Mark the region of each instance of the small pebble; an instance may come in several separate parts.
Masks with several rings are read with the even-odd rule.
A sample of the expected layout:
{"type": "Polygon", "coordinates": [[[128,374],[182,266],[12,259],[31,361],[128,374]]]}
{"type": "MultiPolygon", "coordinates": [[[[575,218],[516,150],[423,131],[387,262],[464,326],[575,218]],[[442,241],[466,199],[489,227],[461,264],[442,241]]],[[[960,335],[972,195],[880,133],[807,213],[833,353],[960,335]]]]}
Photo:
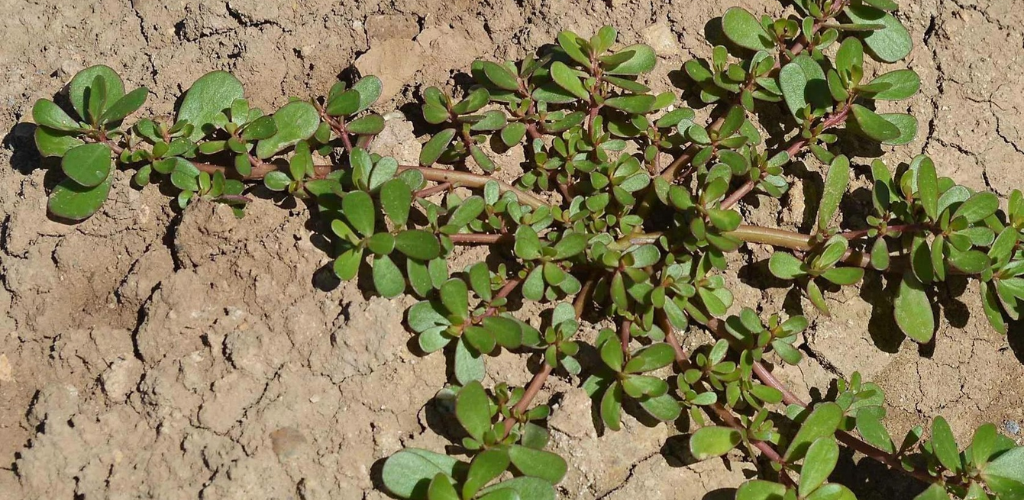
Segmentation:
{"type": "Polygon", "coordinates": [[[1016,421],[1008,420],[1004,422],[1004,429],[1009,433],[1015,435],[1020,435],[1021,429],[1020,425],[1016,421]]]}

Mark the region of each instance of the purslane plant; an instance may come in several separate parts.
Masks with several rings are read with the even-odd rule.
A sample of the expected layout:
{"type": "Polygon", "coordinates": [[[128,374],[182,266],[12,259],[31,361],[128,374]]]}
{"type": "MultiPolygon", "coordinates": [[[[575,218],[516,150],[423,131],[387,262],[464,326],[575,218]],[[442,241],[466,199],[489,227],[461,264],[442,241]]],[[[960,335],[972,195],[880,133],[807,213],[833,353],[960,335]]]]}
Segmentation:
{"type": "Polygon", "coordinates": [[[442,352],[453,360],[453,379],[440,393],[465,435],[448,453],[406,448],[387,459],[381,476],[388,491],[399,498],[437,499],[552,499],[569,466],[547,449],[549,407],[533,403],[550,374],[571,375],[592,397],[603,428],[619,430],[623,411],[643,411],[664,423],[690,416],[692,456],[705,460],[739,448],[755,459],[761,475],[739,486],[738,499],[854,499],[848,487],[828,482],[842,445],[931,485],[917,498],[1024,499],[1024,450],[990,424],[978,427],[970,443],[957,443],[942,416],[894,441],[885,427],[884,392],[855,373],[813,402],[803,401],[782,385],[769,369],[772,363],[798,364],[803,356],[793,345],[810,323],[804,316],[760,315],[747,306],[730,316],[734,300],[724,277],[728,254],[751,242],[776,247],[767,267],[775,277],[792,282],[813,307],[828,315],[827,294],[875,272],[899,283],[892,298],[895,323],[914,342],[933,342],[935,284],[959,274],[979,281],[986,316],[1003,334],[1024,308],[1024,197],[1015,189],[1003,210],[995,194],[971,190],[939,175],[926,155],[891,169],[879,160],[859,168],[840,152],[841,130],[884,144],[905,144],[915,137],[918,122],[912,115],[876,112],[876,102],[907,99],[920,89],[916,72],[867,67],[868,60],[895,63],[911,52],[911,37],[895,16],[892,0],[794,0],[800,14],[773,20],[733,7],[721,19],[724,45],[714,47],[711,59],[686,62],[690,92],[713,109],[707,125],[672,92],[655,93],[641,81],[656,65],[655,51],[645,45],[619,46],[615,29],[606,26],[588,39],[565,30],[554,45],[517,62],[476,61],[470,70],[476,82],[459,98],[432,87],[422,91],[422,119],[436,127],[414,166],[372,153],[373,138],[385,128],[384,118],[369,111],[382,89],[376,76],[335,85],[323,99],[294,100],[270,114],[250,105],[239,81],[225,71],[204,75],[185,94],[174,121],[124,119],[144,105],[147,89],[128,91],[112,69],[96,65],[77,74],[66,89],[72,112],[44,99],[33,107],[38,150],[45,156],[59,157],[66,177],[50,194],[49,211],[59,219],[82,221],[103,207],[117,168],[132,170],[137,187],[156,182],[176,188],[181,209],[198,199],[228,204],[242,217],[250,192],[261,187],[307,200],[335,247],[334,272],[347,281],[369,267],[368,284],[385,298],[410,293],[422,299],[407,311],[407,323],[423,353],[442,352]],[[736,204],[752,193],[786,199],[789,163],[802,160],[820,163],[826,173],[815,222],[808,234],[745,224],[736,204]],[[527,387],[484,386],[486,359],[501,349],[539,359],[541,366],[527,387]],[[873,210],[862,227],[842,227],[835,216],[855,170],[872,181],[873,210]],[[519,147],[527,152],[522,175],[512,184],[493,179],[495,152],[519,147]],[[447,261],[461,245],[489,245],[500,261],[451,270],[447,261]],[[784,119],[767,129],[784,131],[765,142],[753,111],[771,105],[784,110],[784,119]],[[719,340],[692,353],[685,351],[677,337],[692,328],[705,328],[719,340]],[[540,323],[517,318],[514,309],[527,300],[547,306],[540,323]],[[608,324],[591,344],[577,336],[585,316],[608,324]],[[601,361],[595,366],[580,361],[587,350],[601,361]]]}

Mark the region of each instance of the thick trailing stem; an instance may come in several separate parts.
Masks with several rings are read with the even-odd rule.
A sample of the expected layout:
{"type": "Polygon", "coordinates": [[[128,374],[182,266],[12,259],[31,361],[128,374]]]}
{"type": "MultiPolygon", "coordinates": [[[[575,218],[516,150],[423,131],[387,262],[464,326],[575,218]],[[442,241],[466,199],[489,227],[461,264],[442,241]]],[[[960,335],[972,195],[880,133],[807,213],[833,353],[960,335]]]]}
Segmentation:
{"type": "Polygon", "coordinates": [[[399,167],[399,171],[410,170],[419,170],[427,180],[438,182],[446,182],[457,185],[473,188],[483,188],[489,180],[497,182],[501,192],[511,192],[516,195],[520,203],[536,208],[548,205],[547,202],[532,194],[488,176],[465,172],[428,167],[403,165],[399,167]]]}
{"type": "MultiPolygon", "coordinates": [[[[420,171],[426,180],[473,188],[483,188],[486,183],[493,180],[498,183],[500,192],[512,192],[522,204],[537,208],[548,205],[545,201],[530,193],[488,176],[465,172],[418,166],[404,165],[399,166],[399,172],[412,169],[420,171]]],[[[279,169],[277,165],[270,163],[255,164],[250,174],[246,176],[232,175],[243,180],[252,181],[261,179],[271,172],[279,169]]],[[[227,175],[234,174],[234,170],[222,166],[205,163],[194,162],[196,168],[209,174],[213,174],[219,171],[227,175]]],[[[335,169],[335,165],[314,165],[315,178],[323,179],[335,169]]]]}
{"type": "Polygon", "coordinates": [[[514,235],[509,233],[502,234],[454,234],[448,236],[454,244],[485,244],[506,243],[510,243],[514,242],[514,235]]]}

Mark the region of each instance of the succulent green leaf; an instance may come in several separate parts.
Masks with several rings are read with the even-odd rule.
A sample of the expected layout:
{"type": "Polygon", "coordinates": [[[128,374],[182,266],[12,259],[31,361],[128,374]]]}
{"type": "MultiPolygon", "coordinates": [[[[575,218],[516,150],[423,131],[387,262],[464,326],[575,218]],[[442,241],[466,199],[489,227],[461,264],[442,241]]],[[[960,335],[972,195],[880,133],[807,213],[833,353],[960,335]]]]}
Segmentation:
{"type": "Polygon", "coordinates": [[[63,171],[75,182],[85,187],[95,187],[105,182],[109,177],[112,165],[111,150],[105,143],[92,143],[78,146],[66,152],[61,163],[63,171]]]}
{"type": "Polygon", "coordinates": [[[439,159],[456,135],[456,129],[450,128],[437,133],[424,145],[419,156],[419,164],[425,166],[431,166],[439,159]]]}
{"type": "Polygon", "coordinates": [[[616,75],[637,75],[650,72],[654,69],[657,59],[655,52],[650,46],[640,44],[627,46],[619,50],[615,55],[620,56],[611,62],[602,64],[607,74],[616,75]]]}
{"type": "Polygon", "coordinates": [[[509,448],[508,454],[513,465],[526,476],[541,478],[554,485],[560,482],[568,471],[568,466],[565,460],[557,454],[542,450],[533,449],[525,446],[514,445],[509,448]]]}
{"type": "Polygon", "coordinates": [[[722,27],[725,34],[731,41],[740,46],[752,50],[763,50],[774,49],[776,44],[772,37],[768,34],[754,15],[739,7],[734,7],[727,10],[722,19],[722,27]]]}
{"type": "Polygon", "coordinates": [[[939,192],[938,179],[934,164],[930,159],[921,162],[916,173],[916,178],[918,189],[918,196],[927,216],[934,222],[938,215],[938,204],[939,192]]]}
{"type": "Polygon", "coordinates": [[[839,206],[840,202],[848,187],[849,181],[850,164],[848,158],[844,155],[839,155],[834,158],[829,168],[825,181],[824,189],[818,212],[818,226],[821,230],[827,228],[839,206]]]}
{"type": "Polygon", "coordinates": [[[459,462],[450,456],[412,448],[407,448],[396,453],[386,460],[381,472],[383,482],[385,486],[392,494],[405,499],[426,499],[430,482],[439,474],[449,477],[455,475],[459,462]]]}
{"type": "Polygon", "coordinates": [[[387,255],[379,255],[373,260],[372,272],[372,276],[375,288],[380,295],[386,298],[398,297],[405,289],[405,279],[401,271],[391,258],[387,255]]]}
{"type": "Polygon", "coordinates": [[[177,121],[185,121],[194,127],[188,138],[194,142],[200,140],[214,130],[216,116],[229,109],[234,101],[242,98],[244,92],[241,82],[231,74],[224,71],[213,71],[199,78],[186,93],[177,114],[177,121]]]}
{"type": "Polygon", "coordinates": [[[784,496],[787,490],[785,486],[778,483],[762,480],[753,480],[743,483],[736,492],[736,500],[784,500],[784,496]]]}
{"type": "Polygon", "coordinates": [[[994,194],[989,192],[981,192],[973,195],[958,208],[952,218],[964,217],[968,223],[973,224],[986,218],[995,213],[999,205],[998,197],[994,194]]]}
{"type": "Polygon", "coordinates": [[[146,87],[141,87],[121,97],[108,106],[98,121],[102,123],[110,123],[119,122],[132,113],[138,110],[144,104],[149,92],[146,87]]]}
{"type": "Polygon", "coordinates": [[[1015,447],[999,455],[982,469],[982,476],[987,486],[1003,500],[1019,500],[1024,499],[1024,447],[1015,447]]]}
{"type": "Polygon", "coordinates": [[[456,402],[456,417],[468,434],[478,441],[483,441],[483,434],[491,428],[490,401],[483,387],[479,381],[470,381],[460,390],[456,402]]]}
{"type": "Polygon", "coordinates": [[[820,438],[830,436],[836,431],[844,416],[842,408],[837,403],[828,402],[817,404],[801,425],[799,430],[790,443],[783,457],[787,461],[794,461],[804,457],[812,443],[820,438]]]}
{"type": "Polygon", "coordinates": [[[36,147],[40,154],[45,157],[62,157],[70,150],[83,144],[85,142],[78,138],[76,132],[64,132],[56,130],[43,126],[37,126],[34,135],[36,147]]]}
{"type": "Polygon", "coordinates": [[[271,137],[277,133],[277,126],[273,116],[263,116],[250,123],[242,130],[241,137],[244,141],[256,141],[266,139],[271,137]]]}
{"type": "Polygon", "coordinates": [[[396,178],[386,182],[381,186],[380,195],[381,206],[385,213],[397,227],[403,227],[407,223],[412,204],[413,198],[412,192],[408,185],[402,180],[396,178]]]}
{"type": "Polygon", "coordinates": [[[397,234],[396,239],[396,249],[411,258],[423,261],[428,261],[440,256],[441,248],[436,236],[429,232],[422,230],[406,230],[397,234]]]}
{"type": "Polygon", "coordinates": [[[37,124],[58,131],[71,131],[79,129],[78,123],[73,119],[56,104],[50,100],[40,99],[35,102],[32,111],[33,120],[37,124]]]}
{"type": "Polygon", "coordinates": [[[774,252],[769,260],[769,269],[772,274],[778,278],[786,280],[792,280],[807,274],[807,267],[803,262],[792,255],[784,252],[774,252]]]}
{"type": "Polygon", "coordinates": [[[277,131],[274,135],[257,143],[256,154],[257,158],[265,159],[312,136],[319,125],[320,121],[319,113],[312,104],[302,101],[294,101],[280,108],[273,116],[277,131]]]}
{"type": "Polygon", "coordinates": [[[835,468],[839,457],[839,447],[831,436],[816,439],[808,449],[800,475],[799,486],[799,493],[803,498],[810,494],[822,485],[835,468]]]}
{"type": "Polygon", "coordinates": [[[539,478],[525,476],[518,477],[489,486],[481,491],[480,500],[552,500],[556,500],[556,492],[553,486],[548,482],[539,478]]]}
{"type": "Polygon", "coordinates": [[[463,484],[463,496],[466,498],[471,498],[488,483],[502,474],[507,469],[510,462],[510,453],[499,449],[490,449],[482,452],[474,457],[469,469],[465,482],[463,484]]]}
{"type": "Polygon", "coordinates": [[[702,460],[723,455],[737,446],[742,440],[742,434],[736,429],[730,427],[708,426],[699,429],[691,435],[689,443],[691,454],[698,460],[702,460]]]}
{"type": "Polygon", "coordinates": [[[842,72],[849,73],[855,68],[863,68],[863,44],[857,37],[848,37],[843,40],[836,54],[835,61],[836,69],[842,72]]]}
{"type": "Polygon", "coordinates": [[[901,145],[909,143],[915,139],[918,131],[918,122],[916,117],[912,115],[904,113],[884,113],[879,115],[893,125],[899,130],[899,134],[896,138],[884,141],[883,144],[890,145],[901,145]]]}
{"type": "Polygon", "coordinates": [[[264,178],[264,186],[273,191],[285,191],[291,182],[291,178],[283,172],[279,171],[273,171],[268,173],[264,178]]]}
{"type": "Polygon", "coordinates": [[[499,64],[488,61],[482,61],[481,63],[484,73],[489,81],[501,89],[514,91],[519,89],[519,82],[516,76],[499,64]]]}
{"type": "Polygon", "coordinates": [[[872,80],[868,85],[873,86],[877,84],[888,84],[888,88],[882,91],[870,94],[872,99],[879,100],[901,100],[913,96],[919,90],[921,82],[917,73],[912,70],[905,69],[903,70],[898,70],[883,74],[872,80]]]}
{"type": "Polygon", "coordinates": [[[659,369],[669,365],[674,361],[674,351],[672,347],[664,343],[659,343],[652,345],[637,352],[626,364],[623,370],[627,373],[640,373],[647,372],[659,369]]]}
{"type": "Polygon", "coordinates": [[[878,141],[889,141],[897,139],[901,137],[901,130],[895,125],[873,111],[859,104],[854,104],[851,106],[853,118],[862,133],[868,137],[878,141]]]}
{"type": "Polygon", "coordinates": [[[358,111],[360,103],[360,94],[358,90],[354,89],[351,89],[334,95],[328,101],[325,110],[329,116],[346,116],[354,114],[358,111]]]}
{"type": "Polygon", "coordinates": [[[369,75],[362,78],[353,85],[352,89],[359,92],[359,105],[354,113],[358,113],[367,109],[380,97],[383,87],[382,81],[377,77],[373,75],[369,75]]]}
{"type": "Polygon", "coordinates": [[[614,431],[620,430],[621,426],[621,409],[623,394],[622,386],[618,383],[613,383],[604,393],[602,397],[600,410],[601,418],[607,428],[614,431]]]}
{"type": "Polygon", "coordinates": [[[880,61],[890,63],[897,62],[909,54],[913,45],[912,40],[906,28],[892,15],[881,10],[865,5],[847,7],[844,12],[856,24],[882,24],[884,28],[868,32],[863,39],[865,44],[873,56],[880,61]]]}
{"type": "Polygon", "coordinates": [[[58,184],[50,194],[48,202],[48,209],[52,214],[62,218],[74,221],[84,220],[99,210],[109,193],[112,176],[108,176],[105,181],[96,186],[91,187],[83,186],[72,179],[67,179],[58,184]]]}
{"type": "Polygon", "coordinates": [[[911,273],[905,273],[894,301],[894,313],[897,324],[906,335],[919,343],[926,343],[930,341],[933,335],[935,327],[931,304],[923,284],[911,273]]]}
{"type": "Polygon", "coordinates": [[[353,134],[362,135],[370,135],[379,134],[385,128],[385,121],[382,116],[375,114],[369,114],[349,122],[346,126],[346,131],[353,134]]]}
{"type": "Polygon", "coordinates": [[[933,421],[932,430],[932,449],[942,465],[954,473],[958,472],[961,468],[959,448],[958,447],[951,429],[947,421],[942,416],[936,416],[933,421]]]}
{"type": "Polygon", "coordinates": [[[124,95],[124,85],[119,75],[110,67],[102,65],[95,65],[81,71],[75,75],[69,85],[68,96],[74,109],[82,120],[95,121],[99,116],[91,116],[89,110],[97,104],[92,102],[99,92],[92,88],[97,78],[101,79],[105,90],[104,97],[106,103],[112,103],[124,95]]]}
{"type": "Polygon", "coordinates": [[[571,69],[563,63],[559,61],[555,61],[550,68],[552,78],[559,86],[579,99],[589,99],[589,94],[574,70],[571,69]]]}

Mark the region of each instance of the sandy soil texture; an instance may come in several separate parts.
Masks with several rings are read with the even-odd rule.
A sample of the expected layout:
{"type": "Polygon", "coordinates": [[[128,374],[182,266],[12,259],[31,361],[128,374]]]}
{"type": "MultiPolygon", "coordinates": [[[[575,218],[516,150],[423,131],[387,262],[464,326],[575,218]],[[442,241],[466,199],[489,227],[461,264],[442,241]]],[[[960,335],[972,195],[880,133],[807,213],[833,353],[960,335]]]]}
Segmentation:
{"type": "MultiPolygon", "coordinates": [[[[411,299],[384,300],[331,278],[302,206],[260,198],[239,221],[226,208],[199,203],[180,214],[153,185],[138,192],[119,177],[109,203],[95,217],[73,227],[48,220],[45,196],[55,177],[34,151],[29,113],[35,99],[53,97],[77,70],[100,62],[114,67],[129,84],[152,89],[144,113],[171,113],[175,99],[200,75],[214,69],[230,70],[242,80],[252,101],[267,107],[285,104],[289,95],[324,94],[336,77],[352,66],[387,82],[378,111],[394,110],[376,151],[414,161],[426,131],[412,102],[429,84],[456,89],[474,58],[516,58],[552,40],[562,28],[589,35],[606,22],[618,26],[624,43],[644,41],[656,47],[661,61],[650,82],[659,90],[685,83],[678,72],[685,59],[709,54],[704,25],[734,4],[762,14],[783,12],[775,0],[589,0],[395,0],[274,2],[253,0],[96,0],[0,0],[0,135],[0,498],[319,499],[383,499],[378,480],[382,459],[406,445],[442,450],[450,431],[432,397],[445,381],[445,359],[412,355],[401,316],[411,299]]],[[[898,335],[880,290],[891,285],[872,277],[862,287],[829,297],[834,316],[815,316],[801,349],[811,358],[800,368],[780,372],[803,395],[827,391],[830,378],[859,370],[887,390],[894,434],[943,413],[963,441],[979,423],[994,422],[1019,441],[1024,420],[1024,329],[1011,341],[989,330],[974,285],[952,282],[941,294],[941,326],[934,345],[919,347],[898,335]]],[[[1024,182],[1024,0],[906,0],[901,15],[917,43],[906,63],[923,76],[922,94],[898,106],[920,118],[921,132],[915,142],[891,151],[850,150],[864,166],[871,155],[903,162],[924,151],[934,157],[941,175],[1004,195],[1024,182]]],[[[685,428],[646,426],[627,417],[624,431],[600,436],[593,429],[589,402],[575,380],[553,380],[543,397],[554,397],[553,444],[572,464],[561,489],[565,499],[726,499],[753,469],[738,456],[696,464],[686,454],[685,428]]],[[[765,248],[753,248],[733,256],[736,307],[762,304],[766,312],[792,305],[784,289],[766,286],[765,248]]],[[[847,454],[837,475],[866,499],[910,498],[922,487],[847,454]]],[[[768,198],[743,207],[749,220],[770,225],[801,226],[807,218],[801,183],[820,183],[819,168],[810,161],[785,209],[768,198]]],[[[488,365],[490,379],[523,385],[530,376],[516,356],[503,356],[488,365]]],[[[871,204],[860,189],[842,207],[851,215],[871,204]]],[[[512,170],[523,153],[512,150],[500,162],[512,170]]]]}

